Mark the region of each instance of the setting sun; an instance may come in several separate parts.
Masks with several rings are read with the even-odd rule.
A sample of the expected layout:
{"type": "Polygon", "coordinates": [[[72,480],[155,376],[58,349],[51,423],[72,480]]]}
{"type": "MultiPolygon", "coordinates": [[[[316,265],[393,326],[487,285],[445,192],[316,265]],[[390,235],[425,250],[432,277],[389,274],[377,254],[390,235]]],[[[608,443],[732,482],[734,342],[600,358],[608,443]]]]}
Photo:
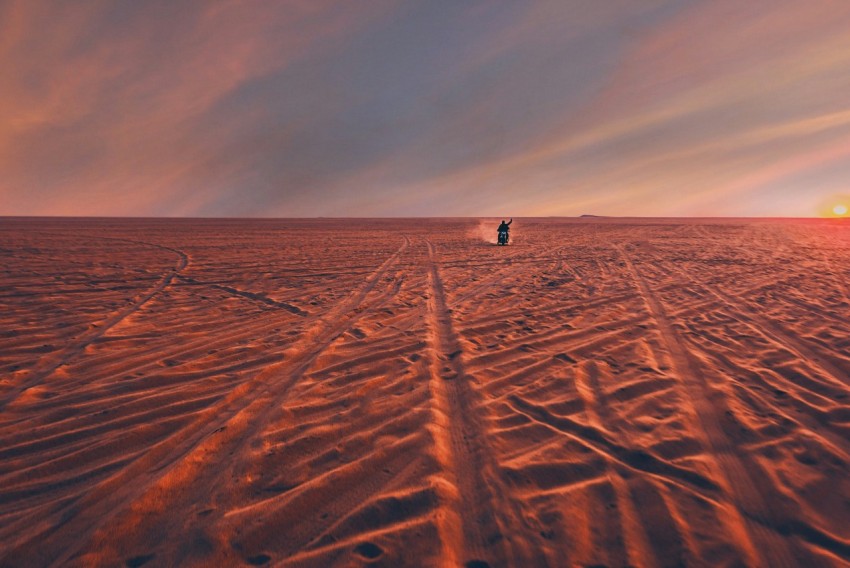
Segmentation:
{"type": "Polygon", "coordinates": [[[831,218],[850,218],[850,194],[846,193],[838,193],[823,196],[820,200],[815,210],[820,217],[831,218]]]}

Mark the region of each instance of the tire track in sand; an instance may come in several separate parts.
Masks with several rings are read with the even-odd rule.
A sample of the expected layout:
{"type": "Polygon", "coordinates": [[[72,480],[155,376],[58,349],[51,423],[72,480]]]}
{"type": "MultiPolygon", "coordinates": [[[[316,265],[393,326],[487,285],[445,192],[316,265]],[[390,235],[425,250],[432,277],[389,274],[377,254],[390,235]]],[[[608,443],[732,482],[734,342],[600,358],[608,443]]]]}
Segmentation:
{"type": "Polygon", "coordinates": [[[29,374],[22,383],[14,387],[0,399],[0,412],[13,402],[25,391],[40,384],[55,371],[75,358],[94,342],[126,318],[139,310],[154,297],[170,285],[174,279],[189,263],[188,257],[183,251],[142,241],[102,237],[106,239],[154,247],[174,253],[179,256],[175,266],[162,276],[156,285],[132,299],[129,305],[113,313],[76,338],[73,342],[62,349],[54,356],[41,361],[31,369],[29,374]]]}
{"type": "Polygon", "coordinates": [[[220,284],[206,282],[198,279],[186,276],[180,276],[180,279],[187,283],[199,286],[203,286],[226,292],[232,296],[237,297],[245,298],[249,300],[278,308],[302,317],[308,317],[310,313],[289,303],[273,299],[263,294],[248,291],[233,287],[220,284]]]}
{"type": "Polygon", "coordinates": [[[733,313],[738,314],[735,318],[746,323],[750,322],[750,326],[766,338],[793,354],[801,360],[805,361],[808,366],[817,370],[826,377],[833,380],[835,385],[846,387],[850,385],[850,379],[845,371],[830,361],[827,355],[821,352],[819,348],[797,338],[786,330],[784,326],[754,309],[744,301],[733,302],[728,294],[718,288],[705,284],[699,284],[702,288],[721,302],[733,309],[733,313]]]}
{"type": "MultiPolygon", "coordinates": [[[[214,524],[234,514],[236,510],[222,506],[220,495],[229,493],[233,487],[232,480],[249,476],[245,466],[251,464],[253,455],[264,433],[275,429],[275,423],[281,419],[281,410],[286,403],[296,402],[290,399],[290,391],[302,378],[315,372],[315,362],[339,337],[352,329],[362,318],[379,310],[399,293],[404,277],[403,271],[399,271],[390,283],[376,296],[372,296],[366,306],[356,305],[342,327],[338,327],[334,333],[321,340],[314,350],[291,372],[288,380],[278,389],[276,398],[271,402],[263,402],[256,413],[246,408],[245,417],[246,427],[240,427],[240,420],[230,432],[216,435],[228,435],[227,447],[213,450],[226,465],[220,469],[203,469],[194,476],[184,491],[177,492],[171,505],[178,510],[200,509],[208,512],[205,516],[208,524],[214,524]]],[[[291,549],[286,554],[298,554],[313,544],[327,526],[340,519],[341,515],[328,513],[321,528],[299,526],[297,530],[287,532],[286,540],[291,549]]],[[[184,538],[187,528],[181,519],[168,516],[156,522],[156,531],[165,530],[169,534],[184,538]]],[[[353,511],[364,496],[356,492],[340,489],[341,497],[335,502],[350,504],[342,510],[353,511]]],[[[376,477],[372,482],[372,494],[381,487],[376,477]]],[[[404,460],[402,452],[395,458],[398,468],[404,460]]],[[[168,559],[179,565],[183,559],[168,559]]],[[[243,513],[251,509],[255,504],[243,509],[243,513]]],[[[250,531],[242,531],[243,536],[250,531]]]]}
{"type": "MultiPolygon", "coordinates": [[[[786,350],[793,354],[808,367],[834,382],[833,386],[847,386],[847,380],[841,370],[831,364],[777,323],[756,311],[739,295],[727,293],[718,287],[702,282],[696,282],[686,271],[670,268],[678,271],[684,279],[688,280],[716,299],[720,306],[725,306],[729,311],[729,316],[752,330],[777,346],[786,350]]],[[[846,559],[850,556],[850,544],[822,529],[800,521],[789,520],[781,516],[773,528],[783,535],[794,534],[814,545],[846,559]]],[[[789,420],[802,422],[826,442],[846,453],[847,449],[847,439],[826,429],[818,428],[818,423],[824,421],[824,415],[812,415],[807,408],[805,413],[795,416],[789,420]]]]}
{"type": "Polygon", "coordinates": [[[469,568],[483,568],[493,566],[545,566],[546,562],[539,548],[529,539],[524,517],[517,504],[508,496],[507,489],[499,480],[496,463],[484,440],[485,433],[477,416],[476,405],[463,364],[461,344],[453,328],[451,314],[440,275],[434,245],[426,240],[428,251],[428,282],[429,290],[426,315],[429,332],[430,372],[430,385],[434,403],[435,424],[433,430],[438,459],[444,473],[446,484],[438,488],[440,497],[450,504],[450,510],[438,516],[438,527],[443,545],[442,556],[445,566],[465,566],[469,568]],[[510,515],[509,519],[498,519],[497,513],[510,515]]]}
{"type": "Polygon", "coordinates": [[[677,333],[662,304],[655,296],[646,280],[637,269],[623,246],[617,246],[618,250],[642,297],[648,310],[655,321],[663,343],[667,348],[673,373],[679,378],[695,413],[706,445],[714,459],[710,464],[719,483],[732,500],[734,507],[725,509],[732,536],[739,540],[749,564],[761,566],[790,567],[798,565],[785,539],[778,531],[777,512],[748,472],[748,468],[727,436],[717,418],[716,394],[709,385],[698,361],[688,350],[677,333]]]}
{"type": "Polygon", "coordinates": [[[270,410],[274,409],[322,351],[337,337],[353,326],[367,310],[361,305],[386,272],[409,246],[409,239],[405,237],[401,247],[372,272],[360,288],[352,292],[347,299],[313,321],[313,326],[297,339],[282,362],[268,367],[235,389],[219,403],[199,413],[190,424],[151,448],[137,460],[92,490],[89,494],[59,506],[43,528],[26,541],[11,546],[0,564],[21,565],[25,559],[37,559],[39,565],[58,566],[67,564],[102,530],[114,529],[113,519],[121,512],[132,509],[131,519],[146,518],[162,513],[167,504],[166,494],[179,490],[185,484],[192,485],[199,475],[203,482],[218,479],[218,475],[203,472],[205,465],[218,462],[213,456],[217,455],[223,460],[243,441],[251,437],[270,410]],[[67,547],[60,544],[71,540],[77,542],[75,546],[67,547]],[[73,539],[58,537],[56,533],[74,535],[73,539]]]}

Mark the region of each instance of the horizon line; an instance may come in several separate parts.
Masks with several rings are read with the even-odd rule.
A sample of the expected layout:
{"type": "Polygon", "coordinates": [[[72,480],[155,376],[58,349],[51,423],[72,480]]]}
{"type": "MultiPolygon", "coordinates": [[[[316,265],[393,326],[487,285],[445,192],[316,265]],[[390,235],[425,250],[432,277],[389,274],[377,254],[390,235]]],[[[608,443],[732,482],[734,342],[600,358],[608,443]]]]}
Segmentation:
{"type": "MultiPolygon", "coordinates": [[[[485,219],[503,217],[498,215],[465,216],[461,215],[433,216],[335,216],[331,215],[315,216],[269,217],[252,216],[244,217],[210,216],[155,216],[111,215],[0,215],[0,220],[17,219],[115,219],[152,220],[272,220],[390,220],[429,219],[485,219]]],[[[850,215],[844,216],[698,216],[691,215],[673,216],[630,216],[584,214],[580,215],[517,216],[513,217],[505,215],[506,218],[525,219],[708,219],[747,220],[751,219],[766,220],[833,220],[850,219],[850,215]]]]}

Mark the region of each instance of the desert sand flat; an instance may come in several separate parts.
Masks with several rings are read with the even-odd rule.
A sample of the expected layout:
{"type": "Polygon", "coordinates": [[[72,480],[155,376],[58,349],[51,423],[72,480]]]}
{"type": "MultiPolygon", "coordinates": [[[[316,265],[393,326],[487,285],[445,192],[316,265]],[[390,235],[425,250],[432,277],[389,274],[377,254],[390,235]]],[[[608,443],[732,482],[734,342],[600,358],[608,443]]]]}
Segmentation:
{"type": "Polygon", "coordinates": [[[5,218],[0,227],[0,566],[241,566],[848,566],[850,558],[850,224],[835,220],[517,219],[509,247],[494,246],[496,220],[145,220],[5,218]]]}

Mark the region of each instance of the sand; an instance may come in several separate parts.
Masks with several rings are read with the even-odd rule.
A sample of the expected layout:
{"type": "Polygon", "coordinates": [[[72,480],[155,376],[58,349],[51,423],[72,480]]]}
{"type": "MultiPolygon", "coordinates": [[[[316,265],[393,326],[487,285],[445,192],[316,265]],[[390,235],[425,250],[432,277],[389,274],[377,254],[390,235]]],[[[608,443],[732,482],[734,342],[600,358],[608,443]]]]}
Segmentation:
{"type": "Polygon", "coordinates": [[[850,223],[824,220],[742,220],[516,219],[511,247],[494,246],[496,220],[142,220],[5,218],[0,227],[0,566],[239,566],[850,566],[850,223]]]}

